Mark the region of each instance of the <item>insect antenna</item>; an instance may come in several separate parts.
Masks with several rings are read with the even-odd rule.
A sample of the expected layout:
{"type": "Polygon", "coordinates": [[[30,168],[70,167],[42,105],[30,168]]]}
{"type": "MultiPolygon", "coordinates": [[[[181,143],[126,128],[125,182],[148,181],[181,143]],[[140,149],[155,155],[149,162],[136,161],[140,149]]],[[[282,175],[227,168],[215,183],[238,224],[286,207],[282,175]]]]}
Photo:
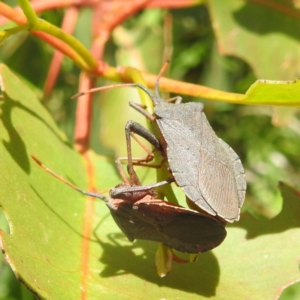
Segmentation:
{"type": "Polygon", "coordinates": [[[72,96],[71,99],[73,99],[81,97],[81,96],[96,92],[109,89],[123,87],[137,87],[141,89],[146,93],[147,93],[150,98],[155,102],[153,99],[156,97],[146,88],[146,87],[141,84],[137,83],[125,83],[123,84],[117,84],[93,88],[89,90],[78,93],[72,96]]]}
{"type": "Polygon", "coordinates": [[[38,159],[33,155],[31,155],[32,159],[41,167],[47,172],[51,175],[67,185],[84,195],[100,199],[107,203],[109,202],[109,198],[101,194],[91,192],[82,190],[77,186],[68,181],[54,172],[46,166],[38,159]]]}
{"type": "Polygon", "coordinates": [[[159,100],[158,99],[158,103],[160,99],[159,88],[159,82],[163,74],[168,66],[170,62],[168,61],[166,61],[163,65],[157,77],[155,84],[155,92],[156,96],[159,100]]]}

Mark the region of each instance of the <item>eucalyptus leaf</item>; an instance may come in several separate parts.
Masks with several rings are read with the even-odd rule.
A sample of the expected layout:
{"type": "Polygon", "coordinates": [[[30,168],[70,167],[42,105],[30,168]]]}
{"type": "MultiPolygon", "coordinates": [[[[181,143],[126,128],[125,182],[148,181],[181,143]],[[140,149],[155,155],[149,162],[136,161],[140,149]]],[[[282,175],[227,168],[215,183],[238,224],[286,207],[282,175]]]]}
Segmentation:
{"type": "Polygon", "coordinates": [[[283,211],[272,220],[257,220],[247,213],[241,215],[241,220],[227,227],[227,239],[215,250],[199,255],[197,262],[184,264],[173,263],[172,271],[162,279],[157,276],[155,266],[156,243],[138,240],[132,243],[128,241],[114,222],[103,202],[84,197],[48,174],[31,159],[29,155],[34,155],[49,167],[70,181],[84,189],[88,189],[88,182],[94,181],[99,192],[104,193],[121,181],[115,169],[113,162],[106,158],[90,152],[85,155],[85,159],[73,149],[64,135],[60,132],[49,114],[38,101],[33,93],[5,66],[1,65],[0,70],[2,95],[0,133],[2,142],[0,146],[0,166],[1,170],[0,187],[0,204],[8,220],[10,227],[10,233],[1,232],[1,247],[6,258],[19,280],[41,299],[139,299],[196,299],[205,299],[210,296],[219,299],[245,299],[251,297],[255,299],[277,299],[282,289],[300,279],[298,266],[299,262],[300,234],[300,197],[298,192],[282,183],[280,187],[284,200],[283,211]]]}

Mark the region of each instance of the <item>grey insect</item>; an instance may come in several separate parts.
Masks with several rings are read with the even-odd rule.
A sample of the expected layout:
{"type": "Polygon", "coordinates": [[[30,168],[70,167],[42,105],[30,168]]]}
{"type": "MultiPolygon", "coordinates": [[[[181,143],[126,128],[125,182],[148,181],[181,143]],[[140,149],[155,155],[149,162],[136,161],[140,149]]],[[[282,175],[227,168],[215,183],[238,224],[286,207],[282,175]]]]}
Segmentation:
{"type": "Polygon", "coordinates": [[[173,175],[177,183],[184,191],[188,198],[195,202],[200,208],[212,215],[217,215],[230,222],[238,220],[240,211],[245,198],[246,183],[242,164],[238,156],[229,145],[219,138],[216,135],[203,112],[203,104],[199,103],[184,103],[172,105],[165,102],[156,96],[157,104],[154,111],[156,117],[156,121],[167,144],[166,151],[169,165],[173,175]]]}
{"type": "MultiPolygon", "coordinates": [[[[159,80],[166,66],[166,63],[158,76],[155,86],[155,94],[152,94],[144,85],[134,83],[130,84],[118,84],[109,87],[122,87],[128,86],[140,88],[148,94],[154,103],[154,116],[133,103],[130,103],[131,106],[149,118],[157,123],[164,140],[161,144],[168,160],[170,170],[178,186],[182,188],[188,198],[191,200],[203,210],[212,215],[217,215],[229,222],[233,222],[239,220],[239,214],[245,198],[246,186],[246,182],[244,174],[244,169],[238,156],[231,147],[216,135],[209,123],[203,111],[203,103],[181,103],[181,97],[177,97],[177,100],[175,104],[168,103],[161,98],[159,92],[159,80]]],[[[144,132],[140,134],[139,130],[132,130],[146,139],[156,147],[153,141],[153,137],[149,140],[144,132]]],[[[101,87],[90,90],[86,93],[97,91],[108,88],[108,87],[101,87]]],[[[78,95],[85,94],[85,92],[78,95]]]]}

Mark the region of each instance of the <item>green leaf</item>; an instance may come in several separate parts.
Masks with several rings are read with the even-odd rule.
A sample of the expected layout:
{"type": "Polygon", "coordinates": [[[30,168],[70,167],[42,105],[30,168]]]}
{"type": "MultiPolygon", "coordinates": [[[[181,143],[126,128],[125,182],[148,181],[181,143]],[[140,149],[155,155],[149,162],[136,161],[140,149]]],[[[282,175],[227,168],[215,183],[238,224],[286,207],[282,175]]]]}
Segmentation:
{"type": "Polygon", "coordinates": [[[300,80],[290,81],[281,81],[261,80],[257,80],[247,91],[243,99],[245,104],[275,105],[296,106],[300,106],[299,95],[300,80]]]}
{"type": "MultiPolygon", "coordinates": [[[[171,272],[163,279],[158,277],[155,270],[155,255],[158,244],[147,241],[129,242],[113,221],[104,203],[100,201],[88,199],[52,177],[31,160],[30,155],[34,155],[53,170],[82,188],[87,188],[88,177],[96,182],[99,192],[104,193],[121,181],[112,162],[104,157],[89,153],[83,159],[71,146],[33,94],[18,78],[2,65],[0,69],[2,93],[0,133],[2,142],[0,146],[0,165],[1,169],[0,190],[0,204],[6,215],[10,225],[10,234],[2,232],[0,241],[7,260],[18,277],[24,284],[42,299],[163,299],[205,299],[213,296],[217,299],[246,299],[250,296],[254,299],[276,299],[283,288],[300,279],[299,268],[300,228],[300,204],[299,193],[285,185],[281,186],[284,202],[283,211],[272,220],[257,220],[248,214],[241,215],[241,221],[228,226],[228,234],[223,244],[213,251],[201,254],[197,262],[185,264],[173,264],[171,272]]],[[[154,175],[143,167],[144,176],[153,183],[154,175]]]]}
{"type": "Polygon", "coordinates": [[[221,53],[225,55],[235,56],[241,58],[249,64],[258,78],[265,78],[279,80],[291,80],[297,77],[300,64],[299,46],[300,32],[295,29],[300,27],[300,12],[294,7],[292,2],[275,0],[273,1],[241,1],[229,0],[225,1],[209,0],[208,3],[213,25],[218,42],[218,47],[221,53]]]}
{"type": "Polygon", "coordinates": [[[30,157],[31,153],[42,159],[53,162],[53,166],[72,175],[72,164],[76,163],[77,172],[69,179],[75,182],[85,183],[84,170],[81,157],[74,151],[64,136],[60,133],[51,117],[40,105],[32,92],[17,79],[3,64],[1,68],[2,90],[5,96],[1,100],[1,170],[5,174],[1,179],[1,205],[8,219],[11,234],[2,233],[1,242],[7,260],[18,277],[23,282],[32,290],[43,298],[47,299],[58,299],[58,294],[63,299],[65,294],[72,295],[74,299],[79,297],[80,293],[71,287],[74,282],[80,282],[80,253],[82,241],[81,235],[83,224],[84,203],[79,195],[60,186],[35,166],[30,157]],[[59,274],[64,275],[65,279],[58,285],[59,274]],[[52,289],[53,284],[57,287],[52,289]]]}

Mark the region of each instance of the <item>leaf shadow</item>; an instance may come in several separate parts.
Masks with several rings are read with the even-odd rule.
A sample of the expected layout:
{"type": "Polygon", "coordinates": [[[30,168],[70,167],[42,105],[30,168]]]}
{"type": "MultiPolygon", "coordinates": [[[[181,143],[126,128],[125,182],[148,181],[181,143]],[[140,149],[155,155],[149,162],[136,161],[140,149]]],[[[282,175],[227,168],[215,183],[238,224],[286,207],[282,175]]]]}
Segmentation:
{"type": "Polygon", "coordinates": [[[61,142],[67,146],[72,147],[68,142],[63,140],[48,123],[32,110],[25,106],[17,100],[14,100],[5,95],[4,100],[1,99],[0,104],[2,101],[1,110],[1,114],[0,116],[4,126],[6,129],[9,136],[9,140],[7,141],[3,140],[2,142],[4,146],[9,153],[15,161],[25,173],[30,174],[30,164],[26,146],[22,138],[22,134],[26,131],[26,127],[21,126],[15,127],[12,121],[12,111],[17,108],[22,109],[33,117],[36,118],[44,124],[61,142]]]}
{"type": "Polygon", "coordinates": [[[248,212],[242,215],[240,221],[232,224],[228,225],[228,227],[236,227],[245,229],[247,232],[246,239],[252,239],[262,235],[281,233],[290,229],[296,228],[300,228],[300,193],[294,189],[283,182],[279,182],[279,187],[283,200],[282,209],[280,213],[272,219],[256,219],[248,212]]]}
{"type": "Polygon", "coordinates": [[[300,12],[296,9],[283,4],[281,5],[277,5],[275,4],[271,6],[255,4],[250,2],[245,3],[241,8],[233,13],[234,19],[243,27],[252,32],[258,33],[260,35],[265,35],[276,32],[284,34],[289,36],[298,41],[300,39],[300,35],[299,31],[295,30],[296,23],[300,24],[299,23],[300,12]],[[281,22],[279,21],[285,18],[289,18],[289,22],[281,22]],[[253,16],[255,16],[255,22],[253,22],[253,16]]]}
{"type": "Polygon", "coordinates": [[[108,235],[108,238],[114,242],[110,243],[104,243],[99,240],[99,244],[103,250],[103,254],[99,260],[105,267],[98,276],[104,278],[116,276],[123,276],[127,274],[132,274],[148,282],[155,284],[160,287],[166,287],[204,296],[209,297],[216,295],[216,289],[218,285],[220,276],[220,269],[218,261],[214,254],[210,251],[199,255],[198,261],[194,263],[181,264],[173,263],[171,272],[165,277],[161,278],[157,275],[155,267],[155,255],[157,243],[149,241],[137,240],[127,246],[118,244],[116,240],[127,239],[122,233],[108,235]],[[143,252],[137,255],[136,252],[143,252]]]}
{"type": "Polygon", "coordinates": [[[3,124],[6,129],[9,136],[9,141],[2,140],[2,142],[7,151],[11,154],[12,157],[15,161],[25,173],[30,174],[30,165],[26,148],[26,146],[21,137],[20,132],[17,131],[13,125],[11,118],[13,106],[20,106],[20,103],[12,100],[7,97],[1,107],[2,108],[1,117],[3,124]],[[10,101],[5,101],[8,99],[10,101]],[[11,104],[14,103],[14,105],[11,104]]]}

